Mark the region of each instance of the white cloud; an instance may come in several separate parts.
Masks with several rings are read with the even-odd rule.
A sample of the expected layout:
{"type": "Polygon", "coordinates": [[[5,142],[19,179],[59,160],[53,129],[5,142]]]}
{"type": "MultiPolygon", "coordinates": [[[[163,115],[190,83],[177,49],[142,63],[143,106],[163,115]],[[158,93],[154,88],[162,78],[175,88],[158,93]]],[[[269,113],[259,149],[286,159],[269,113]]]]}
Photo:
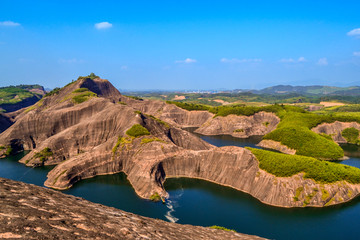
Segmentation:
{"type": "Polygon", "coordinates": [[[360,51],[358,52],[353,52],[354,57],[355,56],[359,56],[360,58],[360,51]]]}
{"type": "Polygon", "coordinates": [[[223,58],[219,60],[221,61],[219,62],[228,63],[239,63],[254,62],[262,62],[262,59],[241,59],[233,58],[231,59],[223,58]]]}
{"type": "Polygon", "coordinates": [[[80,59],[81,60],[75,59],[77,58],[67,59],[62,59],[62,58],[57,61],[60,63],[65,63],[70,64],[83,63],[84,61],[80,59]]]}
{"type": "Polygon", "coordinates": [[[291,58],[287,58],[289,59],[281,59],[280,62],[288,63],[292,63],[296,61],[295,60],[291,58]]]}
{"type": "Polygon", "coordinates": [[[189,58],[184,59],[186,60],[178,60],[174,62],[177,63],[187,63],[185,64],[193,63],[197,62],[197,60],[189,58]]]}
{"type": "Polygon", "coordinates": [[[360,36],[360,28],[356,28],[358,29],[354,29],[348,32],[347,35],[350,36],[360,36]]]}
{"type": "Polygon", "coordinates": [[[303,57],[299,57],[298,62],[306,62],[306,59],[303,57]]]}
{"type": "Polygon", "coordinates": [[[308,61],[304,58],[306,57],[299,57],[297,60],[292,58],[287,58],[289,59],[284,58],[280,60],[280,62],[287,63],[297,63],[304,62],[308,61]]]}
{"type": "Polygon", "coordinates": [[[97,23],[94,25],[96,29],[100,30],[101,29],[107,29],[112,27],[112,24],[108,22],[99,22],[101,23],[97,23]]]}
{"type": "Polygon", "coordinates": [[[19,26],[20,26],[20,24],[12,21],[2,21],[4,22],[0,22],[0,26],[14,27],[19,26]]]}
{"type": "Polygon", "coordinates": [[[324,66],[328,65],[328,61],[327,58],[320,58],[317,63],[319,65],[324,66]]]}

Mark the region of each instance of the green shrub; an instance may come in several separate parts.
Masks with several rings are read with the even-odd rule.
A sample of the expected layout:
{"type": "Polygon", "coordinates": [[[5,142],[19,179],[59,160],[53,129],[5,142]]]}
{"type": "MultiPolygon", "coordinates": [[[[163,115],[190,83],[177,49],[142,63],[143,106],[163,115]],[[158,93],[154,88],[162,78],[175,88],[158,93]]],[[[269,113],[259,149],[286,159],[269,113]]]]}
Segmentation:
{"type": "Polygon", "coordinates": [[[150,135],[150,133],[146,128],[139,124],[136,124],[131,127],[131,128],[126,131],[126,134],[130,136],[135,137],[135,138],[138,137],[146,135],[150,135]]]}
{"type": "Polygon", "coordinates": [[[77,80],[81,80],[86,79],[88,78],[93,80],[99,78],[101,78],[93,73],[91,73],[87,76],[79,76],[77,80]]]}
{"type": "Polygon", "coordinates": [[[2,150],[6,148],[5,146],[0,145],[0,150],[2,150]]]}
{"type": "Polygon", "coordinates": [[[236,232],[235,230],[229,229],[221,226],[213,225],[214,226],[210,226],[209,228],[223,230],[225,231],[236,232]]]}
{"type": "Polygon", "coordinates": [[[237,133],[244,132],[244,129],[237,129],[233,131],[233,132],[237,133]]]}
{"type": "Polygon", "coordinates": [[[149,138],[145,137],[147,138],[143,138],[141,141],[141,144],[144,144],[149,143],[154,141],[163,142],[161,143],[166,143],[166,142],[160,139],[155,137],[149,138]]]}
{"type": "Polygon", "coordinates": [[[62,88],[55,87],[57,88],[55,88],[49,92],[44,95],[44,97],[46,97],[59,94],[59,93],[61,89],[62,88]]]}
{"type": "Polygon", "coordinates": [[[289,147],[296,150],[296,154],[313,157],[321,159],[331,160],[335,160],[343,157],[344,155],[342,148],[333,141],[325,138],[319,135],[304,127],[284,127],[282,128],[278,128],[263,137],[264,139],[268,139],[280,142],[280,143],[289,147]]]}
{"type": "Polygon", "coordinates": [[[143,100],[143,99],[139,97],[135,96],[125,96],[136,100],[144,101],[143,100]]]}
{"type": "Polygon", "coordinates": [[[34,158],[38,158],[41,162],[43,162],[49,158],[47,157],[53,156],[53,153],[50,148],[47,147],[42,150],[42,151],[35,153],[34,158]]]}
{"type": "Polygon", "coordinates": [[[88,88],[79,88],[75,90],[74,89],[73,93],[78,93],[90,91],[89,90],[88,88]]]}
{"type": "MultiPolygon", "coordinates": [[[[72,101],[73,99],[74,103],[79,104],[84,102],[93,97],[97,97],[97,94],[94,93],[90,91],[83,91],[83,89],[80,93],[80,94],[78,94],[72,97],[72,101]]],[[[79,93],[75,91],[80,90],[78,89],[72,92],[75,93],[79,93]]],[[[81,89],[83,88],[79,88],[81,89]]]]}
{"type": "Polygon", "coordinates": [[[212,109],[212,107],[200,104],[188,103],[179,102],[173,101],[166,101],[167,104],[172,104],[176,105],[176,106],[189,111],[196,111],[203,110],[208,111],[212,109]]]}
{"type": "Polygon", "coordinates": [[[5,153],[6,156],[9,156],[13,154],[13,150],[11,146],[9,146],[11,145],[7,146],[7,149],[5,153]]]}
{"type": "Polygon", "coordinates": [[[301,194],[304,189],[303,187],[298,187],[296,190],[294,198],[293,196],[294,201],[299,201],[300,194],[301,194]]]}
{"type": "Polygon", "coordinates": [[[161,200],[161,196],[156,192],[150,196],[150,200],[156,202],[161,200]]]}
{"type": "Polygon", "coordinates": [[[342,131],[341,135],[345,138],[348,143],[352,143],[353,144],[357,143],[357,141],[359,137],[359,130],[353,127],[349,128],[347,128],[342,131]]]}
{"type": "Polygon", "coordinates": [[[305,173],[304,177],[307,178],[313,179],[317,182],[322,183],[330,183],[344,180],[350,183],[360,183],[360,169],[342,164],[319,160],[314,158],[295,155],[289,155],[265,150],[250,148],[246,147],[258,158],[260,168],[278,177],[289,177],[301,172],[305,173]]]}
{"type": "Polygon", "coordinates": [[[115,145],[112,149],[113,154],[115,154],[121,142],[122,138],[122,137],[119,136],[117,141],[115,145]]]}
{"type": "Polygon", "coordinates": [[[166,122],[153,116],[154,115],[145,115],[153,119],[167,128],[170,128],[170,125],[166,122]]]}

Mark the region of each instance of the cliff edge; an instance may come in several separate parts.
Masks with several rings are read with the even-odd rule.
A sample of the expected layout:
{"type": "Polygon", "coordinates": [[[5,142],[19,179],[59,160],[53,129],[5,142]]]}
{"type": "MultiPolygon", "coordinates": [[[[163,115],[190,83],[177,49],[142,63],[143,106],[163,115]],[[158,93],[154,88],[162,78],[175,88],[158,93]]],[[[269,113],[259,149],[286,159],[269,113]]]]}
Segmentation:
{"type": "Polygon", "coordinates": [[[84,200],[84,199],[65,194],[52,190],[16,181],[0,178],[0,238],[3,239],[175,239],[236,239],[249,240],[264,239],[260,237],[197,226],[176,224],[141,216],[84,200]]]}

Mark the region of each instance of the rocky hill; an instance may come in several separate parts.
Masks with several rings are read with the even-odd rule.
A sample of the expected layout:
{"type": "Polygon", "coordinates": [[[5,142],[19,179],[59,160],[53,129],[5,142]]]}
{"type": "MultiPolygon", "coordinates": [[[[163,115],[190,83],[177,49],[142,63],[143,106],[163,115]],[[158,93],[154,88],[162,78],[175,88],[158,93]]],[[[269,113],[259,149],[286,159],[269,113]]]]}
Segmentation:
{"type": "Polygon", "coordinates": [[[13,112],[25,107],[32,105],[35,103],[45,95],[45,91],[43,87],[39,85],[19,85],[15,86],[4,87],[0,88],[0,110],[7,112],[13,112]]]}
{"type": "MultiPolygon", "coordinates": [[[[218,148],[209,144],[192,134],[179,128],[186,126],[200,126],[209,121],[217,121],[213,114],[206,111],[188,111],[164,102],[134,99],[121,95],[108,80],[97,78],[82,77],[62,88],[52,92],[35,104],[18,115],[14,124],[0,135],[0,155],[13,154],[24,149],[31,151],[19,161],[33,167],[44,165],[57,165],[49,173],[45,185],[57,189],[67,189],[80,180],[100,175],[124,172],[137,193],[140,197],[147,198],[158,195],[162,197],[169,196],[162,185],[166,178],[177,177],[199,178],[235,188],[250,194],[264,203],[281,207],[326,206],[348,201],[360,194],[360,185],[343,182],[336,184],[321,184],[304,177],[302,173],[287,177],[277,177],[261,169],[258,160],[249,150],[237,147],[224,147],[218,148]],[[298,194],[299,187],[305,190],[298,194]],[[312,192],[315,188],[323,191],[312,192]]],[[[260,113],[251,117],[241,118],[244,124],[251,122],[254,129],[261,127],[260,131],[261,135],[269,128],[274,129],[279,120],[274,114],[260,113]]],[[[246,130],[247,135],[258,133],[252,130],[246,130]]]]}
{"type": "Polygon", "coordinates": [[[0,178],[0,239],[130,239],[182,239],[238,239],[247,240],[264,239],[259,237],[221,230],[189,225],[183,225],[145,217],[87,201],[80,198],[60,193],[56,191],[16,181],[0,178]]]}

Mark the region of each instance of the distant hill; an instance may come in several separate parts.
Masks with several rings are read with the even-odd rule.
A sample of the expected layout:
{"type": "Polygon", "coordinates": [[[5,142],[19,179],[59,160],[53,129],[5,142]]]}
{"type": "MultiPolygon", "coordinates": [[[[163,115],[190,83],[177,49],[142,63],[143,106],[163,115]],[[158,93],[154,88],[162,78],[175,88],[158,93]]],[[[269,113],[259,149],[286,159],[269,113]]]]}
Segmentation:
{"type": "Polygon", "coordinates": [[[46,92],[42,86],[35,84],[37,85],[22,85],[3,87],[0,88],[0,112],[12,112],[17,110],[34,104],[45,95],[46,92]]]}
{"type": "Polygon", "coordinates": [[[356,86],[350,87],[342,87],[324,86],[320,85],[306,86],[300,86],[282,85],[278,85],[276,86],[269,87],[261,90],[254,90],[250,91],[253,93],[260,94],[283,94],[296,93],[310,95],[349,95],[353,96],[356,95],[360,95],[360,87],[356,86]]]}

